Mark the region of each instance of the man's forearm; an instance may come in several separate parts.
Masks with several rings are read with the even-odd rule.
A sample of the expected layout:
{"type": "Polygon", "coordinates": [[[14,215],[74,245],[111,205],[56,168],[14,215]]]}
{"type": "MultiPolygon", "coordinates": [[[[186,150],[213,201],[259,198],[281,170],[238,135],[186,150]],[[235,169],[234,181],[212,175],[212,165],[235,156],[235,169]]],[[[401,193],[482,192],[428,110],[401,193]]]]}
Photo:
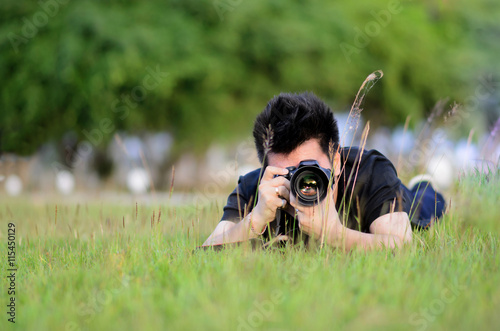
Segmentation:
{"type": "Polygon", "coordinates": [[[350,250],[356,247],[366,250],[376,249],[385,247],[394,248],[403,244],[404,240],[397,235],[385,234],[379,234],[365,233],[344,227],[336,230],[342,233],[336,233],[334,229],[331,230],[326,238],[327,239],[327,243],[335,247],[341,248],[346,250],[350,250]]]}
{"type": "Polygon", "coordinates": [[[229,221],[221,221],[218,225],[214,231],[205,242],[202,246],[207,246],[223,244],[245,241],[251,239],[258,237],[251,229],[251,225],[250,224],[252,215],[250,212],[244,219],[237,223],[229,221]]]}

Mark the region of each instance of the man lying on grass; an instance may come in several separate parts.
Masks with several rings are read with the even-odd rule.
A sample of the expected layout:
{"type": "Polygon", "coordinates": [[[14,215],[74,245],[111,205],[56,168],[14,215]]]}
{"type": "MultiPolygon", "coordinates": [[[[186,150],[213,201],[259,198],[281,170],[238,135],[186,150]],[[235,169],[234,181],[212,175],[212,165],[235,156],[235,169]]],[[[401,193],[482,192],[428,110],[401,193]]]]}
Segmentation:
{"type": "Polygon", "coordinates": [[[310,239],[348,250],[357,247],[368,249],[380,247],[395,247],[412,240],[412,227],[427,227],[433,219],[442,215],[445,202],[441,194],[435,192],[429,182],[420,182],[411,190],[402,184],[392,163],[378,151],[352,147],[339,148],[339,132],[336,120],[331,109],[313,93],[291,94],[283,93],[271,100],[261,114],[256,118],[253,134],[258,155],[263,167],[240,177],[236,189],[229,195],[221,221],[202,246],[208,246],[239,242],[259,237],[266,239],[278,236],[294,241],[310,239]],[[304,163],[310,163],[316,170],[303,173],[299,179],[290,175],[303,168],[304,163]],[[325,176],[329,183],[320,182],[325,176]],[[329,187],[328,194],[320,193],[329,187]]]}

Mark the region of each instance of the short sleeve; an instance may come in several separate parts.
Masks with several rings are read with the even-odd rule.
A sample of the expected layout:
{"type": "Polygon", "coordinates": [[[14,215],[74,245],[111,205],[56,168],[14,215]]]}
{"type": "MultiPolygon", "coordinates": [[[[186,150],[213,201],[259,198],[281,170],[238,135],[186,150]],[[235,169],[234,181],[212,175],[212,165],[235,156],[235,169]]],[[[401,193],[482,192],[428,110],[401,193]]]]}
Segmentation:
{"type": "Polygon", "coordinates": [[[221,220],[227,221],[238,222],[246,216],[253,208],[254,199],[257,188],[258,179],[260,173],[260,169],[257,169],[243,176],[239,176],[238,185],[228,197],[227,202],[223,209],[223,214],[221,220]]]}
{"type": "Polygon", "coordinates": [[[406,191],[402,188],[402,184],[392,163],[385,157],[381,154],[379,153],[368,163],[369,171],[371,175],[364,191],[361,199],[364,205],[363,220],[363,228],[368,232],[371,224],[379,217],[388,213],[402,211],[409,213],[409,198],[406,191]]]}

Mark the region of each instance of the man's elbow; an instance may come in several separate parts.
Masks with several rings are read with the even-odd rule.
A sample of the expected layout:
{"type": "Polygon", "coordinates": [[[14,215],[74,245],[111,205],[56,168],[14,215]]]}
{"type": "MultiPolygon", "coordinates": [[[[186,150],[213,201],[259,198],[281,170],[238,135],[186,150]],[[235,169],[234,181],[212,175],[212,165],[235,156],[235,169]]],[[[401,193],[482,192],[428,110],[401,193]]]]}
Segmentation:
{"type": "Polygon", "coordinates": [[[214,245],[223,244],[224,242],[225,237],[230,230],[236,225],[236,223],[229,221],[221,220],[218,224],[211,235],[205,241],[202,246],[210,246],[214,245]]]}
{"type": "Polygon", "coordinates": [[[404,233],[406,241],[406,242],[411,243],[413,239],[413,233],[411,224],[409,219],[407,219],[406,225],[406,229],[404,233]]]}
{"type": "Polygon", "coordinates": [[[412,231],[411,226],[408,226],[403,233],[402,233],[398,235],[397,236],[401,245],[410,244],[411,244],[413,239],[413,235],[412,231]]]}

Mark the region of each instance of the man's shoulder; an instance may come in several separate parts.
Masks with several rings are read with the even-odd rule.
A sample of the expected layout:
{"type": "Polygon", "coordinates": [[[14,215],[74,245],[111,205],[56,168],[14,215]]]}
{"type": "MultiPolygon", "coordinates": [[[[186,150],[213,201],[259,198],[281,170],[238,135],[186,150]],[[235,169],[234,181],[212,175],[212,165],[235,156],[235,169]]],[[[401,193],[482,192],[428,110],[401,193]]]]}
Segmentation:
{"type": "MultiPolygon", "coordinates": [[[[345,166],[339,182],[344,184],[339,186],[341,193],[354,203],[355,208],[348,210],[349,215],[347,223],[351,229],[359,228],[359,224],[354,219],[360,216],[361,222],[361,230],[367,233],[372,222],[380,216],[386,214],[391,210],[390,203],[402,196],[401,200],[403,204],[400,210],[409,211],[408,204],[410,200],[407,195],[406,191],[402,190],[402,183],[398,177],[396,169],[390,160],[381,153],[374,149],[368,150],[358,147],[347,147],[341,149],[341,158],[345,166]]],[[[399,207],[395,207],[397,211],[399,207]]]]}
{"type": "Polygon", "coordinates": [[[346,148],[342,148],[342,158],[343,174],[347,180],[354,175],[356,179],[355,183],[357,187],[361,184],[369,184],[374,187],[383,182],[386,181],[394,182],[399,180],[396,168],[390,160],[381,153],[375,149],[367,150],[357,147],[348,147],[346,148]]]}
{"type": "Polygon", "coordinates": [[[260,176],[262,168],[258,168],[256,169],[251,171],[239,177],[239,181],[252,182],[257,182],[260,176]]]}
{"type": "Polygon", "coordinates": [[[251,171],[246,174],[239,177],[238,184],[242,192],[240,192],[246,196],[250,196],[255,194],[256,190],[261,174],[262,173],[261,168],[254,169],[256,170],[251,171]]]}
{"type": "Polygon", "coordinates": [[[347,163],[349,165],[353,165],[361,160],[361,164],[365,163],[371,163],[377,160],[384,161],[392,166],[392,164],[388,158],[376,149],[371,149],[369,150],[355,146],[350,147],[341,147],[340,152],[342,161],[347,163]]]}

